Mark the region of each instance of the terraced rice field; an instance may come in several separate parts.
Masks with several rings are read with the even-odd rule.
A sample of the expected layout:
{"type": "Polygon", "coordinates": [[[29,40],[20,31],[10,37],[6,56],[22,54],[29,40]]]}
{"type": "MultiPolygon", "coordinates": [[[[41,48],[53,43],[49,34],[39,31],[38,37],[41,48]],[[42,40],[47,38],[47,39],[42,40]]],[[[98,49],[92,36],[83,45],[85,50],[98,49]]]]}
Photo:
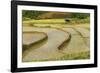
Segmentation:
{"type": "Polygon", "coordinates": [[[90,57],[90,40],[89,42],[90,36],[90,30],[84,27],[72,27],[56,28],[51,28],[41,27],[43,28],[37,27],[30,27],[26,26],[28,27],[23,27],[23,50],[24,48],[23,53],[23,62],[27,62],[42,61],[59,60],[67,60],[84,59],[89,59],[90,57]]]}
{"type": "Polygon", "coordinates": [[[31,47],[33,45],[39,42],[40,41],[41,41],[47,38],[47,35],[45,33],[41,32],[23,32],[23,50],[24,50],[31,47]]]}

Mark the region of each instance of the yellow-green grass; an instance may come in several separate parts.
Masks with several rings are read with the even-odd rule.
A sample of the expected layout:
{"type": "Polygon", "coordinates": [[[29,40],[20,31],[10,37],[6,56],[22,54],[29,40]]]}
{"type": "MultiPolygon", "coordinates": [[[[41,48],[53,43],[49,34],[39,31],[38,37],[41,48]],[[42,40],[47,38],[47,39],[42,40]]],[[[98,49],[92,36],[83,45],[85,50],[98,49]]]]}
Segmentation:
{"type": "Polygon", "coordinates": [[[34,59],[33,58],[32,62],[40,62],[51,61],[55,61],[68,60],[84,60],[82,59],[86,60],[84,59],[90,59],[90,51],[85,51],[87,52],[74,53],[69,54],[65,54],[61,57],[57,58],[45,59],[36,59],[38,60],[34,59]]]}
{"type": "Polygon", "coordinates": [[[90,57],[90,52],[89,51],[85,51],[85,52],[74,53],[70,54],[66,54],[59,59],[63,60],[71,60],[84,59],[89,59],[90,57]]]}
{"type": "Polygon", "coordinates": [[[73,19],[75,18],[71,19],[68,23],[68,20],[67,22],[63,19],[46,19],[36,20],[32,19],[32,20],[23,21],[23,26],[27,26],[36,27],[41,27],[45,28],[43,27],[48,28],[57,28],[70,27],[84,27],[88,29],[89,29],[90,25],[89,20],[89,18],[85,19],[73,19]]]}
{"type": "Polygon", "coordinates": [[[89,19],[74,19],[73,17],[73,19],[66,21],[64,20],[66,19],[45,19],[37,20],[33,19],[31,20],[23,21],[23,25],[27,24],[31,24],[29,25],[34,24],[70,24],[74,23],[72,24],[79,23],[77,24],[82,23],[89,23],[89,19]]]}
{"type": "Polygon", "coordinates": [[[35,27],[42,28],[74,28],[75,26],[75,28],[79,27],[86,28],[89,30],[90,29],[90,25],[87,23],[83,23],[85,24],[35,24],[29,25],[31,24],[27,24],[23,25],[26,27],[29,26],[33,27],[37,28],[35,27]]]}
{"type": "Polygon", "coordinates": [[[41,24],[39,23],[44,24],[56,24],[61,23],[59,24],[63,24],[67,23],[63,20],[65,19],[46,19],[36,20],[32,19],[34,20],[24,21],[23,20],[23,24],[41,24]]]}

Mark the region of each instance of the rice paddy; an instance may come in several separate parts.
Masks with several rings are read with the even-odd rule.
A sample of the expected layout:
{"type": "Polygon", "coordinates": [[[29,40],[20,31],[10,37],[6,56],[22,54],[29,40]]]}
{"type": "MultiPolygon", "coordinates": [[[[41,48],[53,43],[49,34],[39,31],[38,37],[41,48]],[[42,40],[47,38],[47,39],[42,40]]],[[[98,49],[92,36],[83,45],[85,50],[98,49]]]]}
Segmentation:
{"type": "Polygon", "coordinates": [[[28,21],[24,21],[23,24],[23,41],[24,39],[23,43],[24,48],[23,49],[27,46],[24,46],[25,45],[30,46],[28,47],[23,52],[23,59],[22,57],[23,62],[30,62],[47,61],[64,60],[70,60],[85,59],[89,59],[90,57],[90,40],[89,42],[90,36],[90,30],[89,25],[88,23],[76,24],[71,24],[63,23],[62,24],[63,20],[58,21],[58,18],[57,21],[51,20],[47,20],[42,22],[42,20],[38,21],[40,22],[34,21],[34,22],[30,20],[28,21]],[[46,22],[48,21],[49,23],[46,22]],[[56,24],[58,23],[59,23],[60,24],[56,24]]]}

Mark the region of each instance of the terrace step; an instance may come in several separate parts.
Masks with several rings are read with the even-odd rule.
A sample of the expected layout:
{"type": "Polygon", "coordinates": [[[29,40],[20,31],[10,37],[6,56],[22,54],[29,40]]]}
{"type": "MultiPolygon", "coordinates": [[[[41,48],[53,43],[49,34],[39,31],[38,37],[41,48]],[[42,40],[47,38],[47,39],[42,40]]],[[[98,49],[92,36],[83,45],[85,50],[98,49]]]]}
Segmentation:
{"type": "Polygon", "coordinates": [[[32,46],[31,49],[23,59],[24,63],[25,62],[31,61],[30,62],[34,60],[43,59],[41,60],[46,59],[61,57],[63,54],[59,52],[59,49],[58,48],[64,41],[69,39],[70,35],[66,32],[62,30],[58,29],[48,28],[38,28],[28,27],[24,27],[23,30],[24,32],[28,32],[31,31],[29,32],[35,31],[39,32],[39,31],[43,32],[47,34],[48,38],[47,42],[42,46],[38,48],[34,49],[32,46]]]}
{"type": "MultiPolygon", "coordinates": [[[[63,30],[69,33],[71,33],[71,38],[69,43],[68,44],[68,45],[63,46],[63,51],[62,52],[66,54],[71,54],[78,53],[85,52],[89,51],[89,46],[88,48],[84,41],[85,39],[79,34],[81,33],[78,33],[75,29],[71,28],[63,28],[63,30]]],[[[66,44],[67,44],[67,43],[66,42],[66,44]]]]}
{"type": "Polygon", "coordinates": [[[23,32],[23,50],[24,50],[39,42],[42,40],[46,39],[47,37],[47,35],[45,33],[41,32],[23,32]]]}
{"type": "Polygon", "coordinates": [[[90,48],[90,31],[88,29],[80,27],[81,28],[75,28],[76,31],[80,33],[80,34],[84,39],[85,44],[90,48]]]}
{"type": "Polygon", "coordinates": [[[75,30],[79,32],[82,36],[83,37],[88,38],[86,37],[90,37],[90,31],[88,29],[80,27],[81,28],[75,28],[75,30]]]}

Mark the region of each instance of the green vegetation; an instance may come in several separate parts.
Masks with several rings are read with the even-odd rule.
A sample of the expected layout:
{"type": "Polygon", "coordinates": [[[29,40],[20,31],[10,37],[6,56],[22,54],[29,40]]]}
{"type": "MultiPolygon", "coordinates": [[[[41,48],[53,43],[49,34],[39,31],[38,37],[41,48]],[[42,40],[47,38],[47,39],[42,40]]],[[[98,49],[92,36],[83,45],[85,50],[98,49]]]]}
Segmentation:
{"type": "Polygon", "coordinates": [[[60,58],[62,60],[69,60],[67,59],[72,60],[75,59],[73,60],[82,59],[88,59],[90,56],[89,50],[87,53],[87,51],[85,52],[76,53],[68,54],[67,56],[67,54],[60,58]]]}
{"type": "Polygon", "coordinates": [[[22,14],[23,19],[28,18],[32,19],[36,19],[38,15],[45,13],[44,11],[34,11],[28,10],[24,10],[23,9],[22,14]]]}
{"type": "Polygon", "coordinates": [[[80,59],[79,60],[85,59],[89,59],[90,56],[89,51],[87,52],[75,53],[71,54],[67,54],[59,58],[56,58],[52,59],[54,58],[50,59],[43,59],[31,60],[34,62],[38,62],[41,61],[39,62],[43,61],[41,62],[48,61],[54,61],[58,60],[56,61],[65,60],[74,60],[72,59],[76,60],[80,59]]]}
{"type": "Polygon", "coordinates": [[[33,11],[29,10],[31,11],[27,10],[23,10],[22,13],[23,20],[32,19],[36,19],[34,20],[40,19],[38,20],[43,19],[59,19],[72,18],[84,19],[90,16],[90,14],[86,13],[73,13],[69,12],[71,13],[67,12],[55,12],[41,11],[33,11]]]}
{"type": "Polygon", "coordinates": [[[91,14],[85,13],[73,13],[73,15],[71,17],[73,18],[84,19],[91,16],[89,15],[91,14]]]}
{"type": "MultiPolygon", "coordinates": [[[[50,25],[53,24],[60,24],[64,25],[65,24],[70,24],[68,25],[72,24],[70,25],[79,24],[87,24],[88,23],[89,25],[90,21],[90,16],[89,18],[90,14],[86,13],[73,13],[69,12],[71,13],[67,12],[55,12],[41,11],[32,11],[24,10],[22,11],[23,15],[22,13],[23,21],[23,26],[34,26],[36,24],[41,24],[45,26],[45,23],[46,24],[51,24],[49,25],[48,26],[48,27],[52,27],[50,25]]],[[[47,27],[47,25],[46,26],[47,27]]]]}
{"type": "Polygon", "coordinates": [[[90,14],[86,13],[75,13],[61,12],[55,12],[41,11],[32,11],[24,10],[22,11],[23,15],[22,13],[23,21],[23,27],[24,25],[33,26],[35,24],[77,24],[86,23],[90,23],[90,14]],[[66,20],[67,18],[67,22],[66,20]]]}

